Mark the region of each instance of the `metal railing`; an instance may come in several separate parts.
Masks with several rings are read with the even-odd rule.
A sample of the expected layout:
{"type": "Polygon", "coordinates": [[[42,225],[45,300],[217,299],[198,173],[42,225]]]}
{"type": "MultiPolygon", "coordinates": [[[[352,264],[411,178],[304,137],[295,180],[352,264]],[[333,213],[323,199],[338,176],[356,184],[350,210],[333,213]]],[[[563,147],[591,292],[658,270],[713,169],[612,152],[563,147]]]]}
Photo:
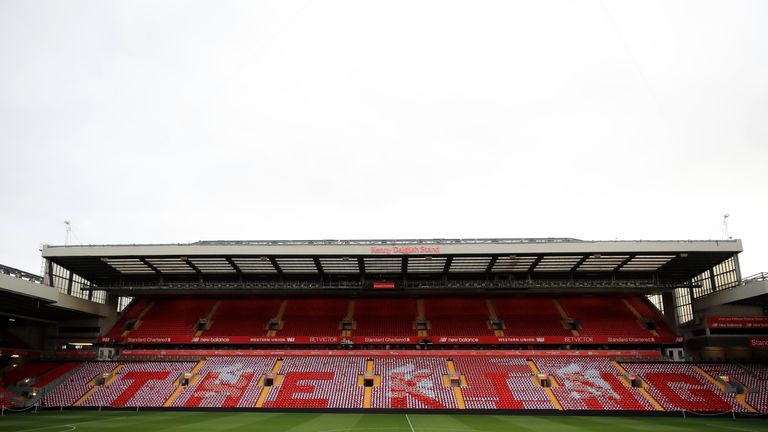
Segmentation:
{"type": "Polygon", "coordinates": [[[300,245],[422,245],[488,244],[533,244],[560,243],[606,243],[649,242],[680,243],[684,244],[713,242],[724,243],[734,243],[738,240],[720,240],[716,239],[702,240],[645,240],[641,239],[617,240],[583,240],[572,238],[466,238],[462,239],[360,239],[342,240],[334,239],[312,240],[210,240],[187,243],[145,244],[102,244],[96,245],[92,244],[74,245],[44,245],[49,248],[109,247],[162,246],[273,246],[300,245]]]}
{"type": "MultiPolygon", "coordinates": [[[[679,286],[675,284],[658,282],[651,280],[622,280],[610,281],[578,280],[574,281],[558,280],[499,280],[477,279],[459,279],[455,280],[397,280],[398,288],[411,290],[438,289],[530,289],[555,288],[562,289],[599,288],[609,290],[634,288],[646,291],[667,291],[679,286]]],[[[265,290],[317,290],[338,289],[361,290],[368,289],[371,281],[345,281],[298,280],[294,281],[217,281],[189,282],[151,282],[97,286],[82,288],[87,290],[121,291],[122,295],[161,290],[169,292],[176,290],[223,290],[244,291],[256,289],[265,290]]]]}
{"type": "Polygon", "coordinates": [[[761,272],[759,273],[758,273],[742,279],[742,284],[745,284],[756,281],[763,281],[768,280],[768,272],[761,272]]]}
{"type": "Polygon", "coordinates": [[[14,268],[2,265],[0,265],[0,273],[32,282],[42,284],[43,282],[43,277],[14,268]]]}

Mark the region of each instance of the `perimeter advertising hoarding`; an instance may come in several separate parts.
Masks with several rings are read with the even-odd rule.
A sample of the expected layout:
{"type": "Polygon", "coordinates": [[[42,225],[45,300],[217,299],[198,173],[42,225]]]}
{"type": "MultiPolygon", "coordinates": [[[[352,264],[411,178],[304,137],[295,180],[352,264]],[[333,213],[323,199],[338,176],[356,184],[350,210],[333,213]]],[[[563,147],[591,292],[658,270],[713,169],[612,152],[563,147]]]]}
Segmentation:
{"type": "Polygon", "coordinates": [[[557,344],[561,345],[582,344],[646,344],[679,343],[683,341],[682,337],[636,337],[551,336],[426,336],[422,337],[414,336],[355,336],[349,337],[327,336],[237,336],[168,337],[147,337],[133,338],[129,336],[122,338],[113,338],[103,337],[99,338],[99,343],[158,344],[219,344],[252,345],[263,344],[294,345],[319,345],[348,343],[361,344],[416,344],[426,341],[434,344],[451,345],[486,345],[513,344],[536,345],[557,344]]]}
{"type": "Polygon", "coordinates": [[[768,328],[768,317],[764,316],[711,316],[707,318],[707,327],[713,329],[723,328],[736,329],[763,328],[768,328]]]}
{"type": "Polygon", "coordinates": [[[214,356],[325,356],[404,356],[408,357],[421,356],[434,357],[457,356],[524,357],[552,357],[573,356],[582,357],[586,356],[599,357],[659,358],[659,350],[521,350],[517,351],[455,350],[432,351],[394,350],[302,350],[298,351],[286,350],[216,350],[194,349],[172,350],[142,349],[127,349],[121,351],[121,357],[126,358],[197,356],[209,357],[214,356]]]}

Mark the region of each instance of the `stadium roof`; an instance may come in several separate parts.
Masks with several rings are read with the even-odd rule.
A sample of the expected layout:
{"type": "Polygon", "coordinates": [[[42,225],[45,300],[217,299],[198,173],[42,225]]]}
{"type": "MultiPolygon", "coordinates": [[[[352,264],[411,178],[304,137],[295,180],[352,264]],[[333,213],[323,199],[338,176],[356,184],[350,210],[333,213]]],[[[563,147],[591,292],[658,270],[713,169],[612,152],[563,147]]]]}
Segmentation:
{"type": "Polygon", "coordinates": [[[374,279],[378,278],[443,279],[471,277],[537,280],[578,279],[636,280],[645,279],[669,283],[686,281],[742,251],[741,240],[711,241],[586,241],[568,238],[508,239],[433,239],[262,241],[203,241],[185,244],[128,245],[43,246],[44,257],[101,287],[154,284],[177,281],[193,282],[304,279],[374,279]]]}

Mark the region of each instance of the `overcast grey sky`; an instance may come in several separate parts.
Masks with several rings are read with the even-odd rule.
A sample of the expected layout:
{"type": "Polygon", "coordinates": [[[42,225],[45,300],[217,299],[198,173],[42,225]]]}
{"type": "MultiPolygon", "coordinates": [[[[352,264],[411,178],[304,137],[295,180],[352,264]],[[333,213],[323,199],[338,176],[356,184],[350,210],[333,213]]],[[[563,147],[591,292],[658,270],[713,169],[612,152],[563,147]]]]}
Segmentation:
{"type": "Polygon", "coordinates": [[[745,275],[768,270],[768,177],[768,1],[598,1],[226,1],[0,1],[0,263],[35,272],[40,270],[39,244],[63,244],[65,218],[72,221],[76,243],[149,243],[225,239],[568,237],[587,239],[722,239],[722,215],[730,212],[730,234],[745,241],[741,265],[745,275]]]}

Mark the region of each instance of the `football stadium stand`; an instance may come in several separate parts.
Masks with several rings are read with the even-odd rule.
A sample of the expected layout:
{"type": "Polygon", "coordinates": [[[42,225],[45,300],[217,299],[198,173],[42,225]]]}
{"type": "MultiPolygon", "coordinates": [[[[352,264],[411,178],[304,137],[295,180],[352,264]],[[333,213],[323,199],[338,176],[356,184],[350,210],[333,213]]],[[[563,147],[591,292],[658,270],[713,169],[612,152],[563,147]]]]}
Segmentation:
{"type": "Polygon", "coordinates": [[[23,289],[4,284],[15,272],[0,273],[0,313],[31,318],[0,318],[0,406],[23,407],[158,409],[341,410],[383,410],[575,413],[585,411],[625,412],[660,415],[683,412],[740,415],[768,415],[768,369],[765,365],[768,319],[760,313],[764,298],[744,292],[764,290],[768,278],[753,278],[741,283],[736,256],[741,250],[741,241],[663,242],[584,242],[572,239],[480,239],[472,240],[399,240],[204,242],[186,245],[44,246],[45,276],[36,278],[23,273],[23,289]],[[42,286],[55,292],[42,301],[25,297],[23,291],[38,292],[42,286]]]}

